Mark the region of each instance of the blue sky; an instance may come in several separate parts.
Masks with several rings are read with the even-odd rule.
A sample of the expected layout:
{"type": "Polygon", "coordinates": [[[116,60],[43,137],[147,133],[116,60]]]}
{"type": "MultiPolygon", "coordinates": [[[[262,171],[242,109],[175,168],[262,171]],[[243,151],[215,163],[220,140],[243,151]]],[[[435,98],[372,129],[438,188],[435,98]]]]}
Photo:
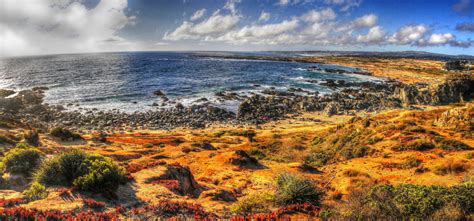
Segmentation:
{"type": "Polygon", "coordinates": [[[111,51],[172,50],[235,50],[240,51],[263,50],[349,50],[382,51],[416,50],[452,54],[474,54],[474,0],[277,0],[34,0],[1,0],[0,7],[0,54],[6,56],[32,54],[68,53],[111,51]]]}

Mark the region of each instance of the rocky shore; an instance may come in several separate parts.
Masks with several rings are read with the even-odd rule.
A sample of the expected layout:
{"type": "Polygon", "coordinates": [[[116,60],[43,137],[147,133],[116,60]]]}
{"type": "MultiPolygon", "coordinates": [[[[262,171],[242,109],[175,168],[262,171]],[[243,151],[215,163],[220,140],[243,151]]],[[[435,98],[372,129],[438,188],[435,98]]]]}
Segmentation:
{"type": "Polygon", "coordinates": [[[241,102],[237,113],[215,107],[208,103],[192,105],[188,107],[178,104],[171,108],[143,112],[125,113],[118,111],[65,111],[65,107],[49,105],[43,102],[45,88],[39,87],[18,92],[7,90],[0,90],[0,119],[16,119],[27,125],[37,128],[49,128],[60,126],[78,129],[102,130],[109,129],[169,129],[179,127],[202,128],[214,123],[260,123],[283,118],[289,114],[316,111],[322,111],[329,116],[339,114],[352,115],[359,111],[375,111],[422,104],[431,105],[438,105],[469,100],[473,98],[474,79],[472,75],[457,74],[447,79],[444,83],[437,85],[411,84],[404,84],[397,81],[388,80],[381,83],[369,82],[356,83],[350,82],[326,80],[323,84],[330,87],[338,88],[338,91],[331,94],[321,95],[310,93],[298,88],[292,88],[287,91],[278,91],[274,89],[266,89],[260,94],[255,94],[249,97],[243,97],[233,93],[221,93],[217,96],[224,100],[237,100],[241,102]]]}

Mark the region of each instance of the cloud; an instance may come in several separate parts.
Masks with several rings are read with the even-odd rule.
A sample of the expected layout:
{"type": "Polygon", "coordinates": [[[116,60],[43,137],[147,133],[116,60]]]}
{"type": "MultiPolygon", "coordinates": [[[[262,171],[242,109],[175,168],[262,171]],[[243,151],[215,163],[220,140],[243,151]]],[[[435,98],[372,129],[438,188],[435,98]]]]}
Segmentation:
{"type": "Polygon", "coordinates": [[[428,44],[436,45],[439,44],[445,44],[449,42],[455,38],[455,36],[453,34],[449,33],[446,33],[442,34],[432,34],[428,40],[428,44]]]}
{"type": "Polygon", "coordinates": [[[199,39],[204,36],[217,35],[225,33],[233,29],[237,24],[240,20],[240,16],[234,15],[227,15],[215,14],[200,23],[195,24],[191,22],[184,21],[182,25],[170,33],[166,33],[163,39],[166,40],[174,40],[172,41],[187,39],[199,39]]]}
{"type": "Polygon", "coordinates": [[[417,44],[424,36],[428,29],[425,25],[409,25],[401,28],[387,40],[389,43],[398,44],[417,44]]]}
{"type": "Polygon", "coordinates": [[[325,0],[326,5],[327,4],[339,6],[341,11],[344,12],[348,11],[353,8],[358,7],[359,7],[362,2],[362,0],[325,0]]]}
{"type": "Polygon", "coordinates": [[[386,38],[386,34],[382,27],[378,26],[374,26],[376,27],[372,27],[367,34],[368,35],[358,35],[357,38],[357,42],[366,43],[379,43],[384,42],[386,38]]]}
{"type": "Polygon", "coordinates": [[[195,21],[203,17],[205,14],[207,10],[205,9],[202,9],[198,10],[192,15],[190,19],[191,21],[195,21]]]}
{"type": "Polygon", "coordinates": [[[333,20],[336,18],[336,14],[335,13],[331,8],[327,8],[319,11],[313,10],[308,11],[308,12],[301,16],[301,18],[303,21],[315,23],[316,22],[320,22],[329,20],[333,20]]]}
{"type": "Polygon", "coordinates": [[[453,5],[453,7],[452,7],[455,12],[465,15],[467,15],[471,14],[474,9],[473,2],[470,0],[458,0],[460,1],[453,5]]]}
{"type": "Polygon", "coordinates": [[[263,11],[262,11],[259,18],[259,21],[265,22],[269,20],[271,16],[271,14],[267,12],[263,11]]]}
{"type": "Polygon", "coordinates": [[[241,2],[241,0],[228,0],[224,6],[224,9],[226,9],[230,11],[233,15],[237,14],[236,5],[237,4],[241,2]]]}
{"type": "Polygon", "coordinates": [[[218,38],[217,40],[235,44],[249,43],[256,44],[261,44],[267,42],[274,41],[274,38],[289,31],[293,30],[299,26],[299,22],[296,18],[292,20],[286,20],[282,22],[273,24],[262,25],[246,26],[238,30],[230,32],[218,38]]]}
{"type": "Polygon", "coordinates": [[[456,25],[456,30],[461,31],[474,32],[474,22],[466,22],[464,23],[460,23],[456,25]]]}
{"type": "Polygon", "coordinates": [[[355,27],[372,27],[375,25],[376,25],[378,18],[376,15],[372,14],[367,14],[369,15],[365,15],[356,19],[355,19],[353,23],[355,27]]]}
{"type": "MultiPolygon", "coordinates": [[[[105,0],[101,0],[94,8],[88,8],[79,1],[65,0],[37,0],[33,1],[25,0],[2,0],[2,19],[0,22],[1,29],[0,34],[0,56],[26,55],[36,53],[46,54],[50,53],[83,52],[103,51],[116,50],[118,44],[124,45],[125,39],[117,37],[117,32],[126,26],[134,24],[135,16],[127,16],[125,12],[128,5],[127,0],[117,0],[113,1],[105,0]],[[121,40],[119,41],[106,41],[111,39],[121,40]],[[16,46],[12,51],[13,41],[16,46]]],[[[127,48],[120,48],[123,50],[127,48]]]]}

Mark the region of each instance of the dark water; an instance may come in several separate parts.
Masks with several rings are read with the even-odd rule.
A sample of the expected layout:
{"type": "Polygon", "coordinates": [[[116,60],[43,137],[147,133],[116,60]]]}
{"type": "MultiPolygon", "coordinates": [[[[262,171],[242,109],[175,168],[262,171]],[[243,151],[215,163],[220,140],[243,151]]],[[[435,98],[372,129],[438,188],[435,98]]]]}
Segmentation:
{"type": "Polygon", "coordinates": [[[321,85],[306,83],[306,79],[342,79],[348,81],[367,81],[376,79],[366,76],[344,75],[309,72],[304,69],[315,64],[304,63],[221,59],[199,57],[191,53],[153,52],[137,52],[135,53],[110,53],[44,56],[9,58],[0,60],[0,88],[25,89],[37,86],[45,86],[51,89],[47,91],[46,102],[53,104],[75,104],[69,109],[86,108],[111,109],[115,108],[125,111],[147,110],[155,108],[150,105],[155,102],[161,103],[160,98],[152,94],[157,90],[162,90],[170,99],[188,105],[203,97],[207,98],[217,106],[222,106],[235,111],[238,101],[218,101],[214,95],[217,91],[232,91],[243,94],[260,91],[266,88],[272,87],[283,90],[291,87],[326,93],[333,92],[330,88],[321,85]],[[256,83],[262,87],[255,87],[256,83]]]}

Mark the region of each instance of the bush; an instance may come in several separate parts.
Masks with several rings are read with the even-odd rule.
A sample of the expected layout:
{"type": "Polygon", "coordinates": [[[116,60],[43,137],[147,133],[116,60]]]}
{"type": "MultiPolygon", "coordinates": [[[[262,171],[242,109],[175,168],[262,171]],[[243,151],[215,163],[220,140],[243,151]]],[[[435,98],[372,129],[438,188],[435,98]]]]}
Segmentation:
{"type": "Polygon", "coordinates": [[[401,151],[412,150],[421,151],[433,149],[435,146],[432,142],[424,139],[417,139],[406,144],[402,144],[394,147],[392,149],[396,151],[401,151]]]}
{"type": "Polygon", "coordinates": [[[333,159],[335,155],[331,150],[315,150],[307,156],[305,158],[304,163],[312,167],[320,167],[326,165],[329,161],[333,159]]]}
{"type": "Polygon", "coordinates": [[[43,199],[47,197],[48,196],[48,192],[46,189],[46,187],[41,184],[37,182],[33,182],[28,188],[23,191],[23,194],[28,201],[33,201],[43,199]]]}
{"type": "Polygon", "coordinates": [[[347,147],[341,150],[341,154],[347,159],[357,158],[366,156],[368,153],[369,148],[366,146],[358,146],[360,147],[351,148],[347,147]]]}
{"type": "Polygon", "coordinates": [[[6,172],[23,174],[26,175],[30,175],[36,167],[40,164],[41,160],[42,153],[37,149],[28,147],[29,148],[14,148],[7,152],[4,157],[2,163],[6,172]]]}
{"type": "Polygon", "coordinates": [[[266,191],[261,191],[257,192],[253,192],[250,194],[239,199],[238,202],[234,203],[230,208],[232,212],[237,213],[250,213],[248,214],[257,213],[268,213],[273,205],[275,200],[275,196],[273,193],[266,191]]]}
{"type": "Polygon", "coordinates": [[[410,156],[406,158],[401,167],[404,169],[408,169],[412,168],[417,167],[420,165],[421,165],[422,161],[417,158],[414,156],[410,156]]]}
{"type": "Polygon", "coordinates": [[[125,175],[125,170],[121,167],[114,163],[112,159],[98,155],[88,154],[79,150],[75,150],[57,155],[43,163],[35,175],[35,179],[40,182],[50,185],[72,185],[82,190],[97,192],[102,192],[110,194],[114,193],[120,184],[126,180],[125,175]]]}
{"type": "Polygon", "coordinates": [[[438,147],[441,149],[446,150],[467,150],[471,149],[471,147],[462,142],[455,140],[444,140],[444,139],[438,143],[438,147]]]}
{"type": "Polygon", "coordinates": [[[26,143],[33,146],[38,146],[40,145],[40,141],[38,132],[35,130],[31,130],[24,134],[24,138],[26,143]]]}
{"type": "Polygon", "coordinates": [[[436,167],[435,166],[434,173],[438,175],[455,174],[464,172],[468,169],[468,165],[464,163],[460,162],[452,161],[453,160],[449,160],[443,164],[436,167]]]}
{"type": "Polygon", "coordinates": [[[69,130],[65,128],[59,127],[55,127],[57,128],[53,128],[50,132],[51,135],[64,141],[69,140],[79,140],[84,139],[78,134],[74,133],[69,130]]]}
{"type": "Polygon", "coordinates": [[[317,204],[320,197],[320,193],[316,190],[315,185],[313,181],[307,178],[297,175],[289,173],[283,173],[278,175],[276,183],[277,184],[276,197],[276,201],[280,204],[284,205],[293,204],[309,203],[313,204],[317,204]]]}

